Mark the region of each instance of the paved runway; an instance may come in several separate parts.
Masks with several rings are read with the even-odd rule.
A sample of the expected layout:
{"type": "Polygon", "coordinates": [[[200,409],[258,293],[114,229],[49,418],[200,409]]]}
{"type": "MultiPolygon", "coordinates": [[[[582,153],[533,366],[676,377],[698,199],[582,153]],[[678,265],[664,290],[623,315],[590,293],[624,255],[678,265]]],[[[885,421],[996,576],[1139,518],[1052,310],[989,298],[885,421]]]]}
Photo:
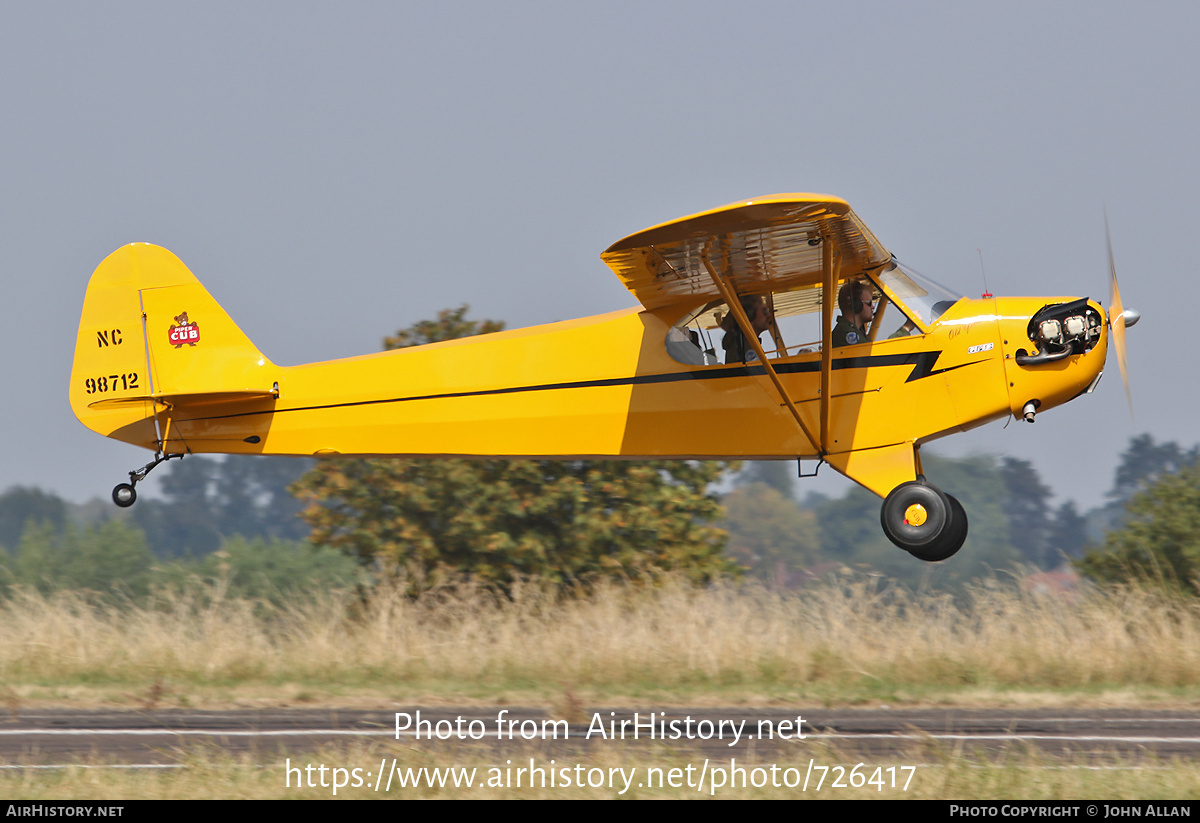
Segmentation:
{"type": "Polygon", "coordinates": [[[6,766],[88,763],[155,765],[178,763],[197,750],[247,754],[260,763],[275,763],[281,755],[295,757],[331,745],[361,742],[365,747],[418,749],[436,756],[457,756],[467,749],[483,748],[491,758],[533,751],[552,756],[593,754],[620,746],[623,756],[639,750],[660,755],[667,750],[747,759],[810,756],[817,746],[847,756],[896,759],[935,749],[992,753],[1035,750],[1049,756],[1200,758],[1200,711],[1117,709],[827,709],[798,707],[791,709],[673,709],[584,708],[567,725],[536,709],[504,708],[401,707],[399,738],[395,710],[280,709],[205,711],[32,710],[0,720],[0,761],[6,766]]]}

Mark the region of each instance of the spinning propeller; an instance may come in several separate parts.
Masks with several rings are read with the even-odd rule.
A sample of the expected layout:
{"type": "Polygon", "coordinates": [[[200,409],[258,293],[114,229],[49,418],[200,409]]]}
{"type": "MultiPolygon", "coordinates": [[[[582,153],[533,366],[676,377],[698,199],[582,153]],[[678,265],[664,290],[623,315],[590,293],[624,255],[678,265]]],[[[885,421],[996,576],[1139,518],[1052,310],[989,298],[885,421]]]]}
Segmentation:
{"type": "Polygon", "coordinates": [[[1110,302],[1108,314],[1112,340],[1114,345],[1132,420],[1133,414],[1132,399],[1128,377],[1125,338],[1125,329],[1136,324],[1140,318],[1140,313],[1133,309],[1125,309],[1121,300],[1116,273],[1107,214],[1105,213],[1106,236],[1111,279],[1110,302]]]}

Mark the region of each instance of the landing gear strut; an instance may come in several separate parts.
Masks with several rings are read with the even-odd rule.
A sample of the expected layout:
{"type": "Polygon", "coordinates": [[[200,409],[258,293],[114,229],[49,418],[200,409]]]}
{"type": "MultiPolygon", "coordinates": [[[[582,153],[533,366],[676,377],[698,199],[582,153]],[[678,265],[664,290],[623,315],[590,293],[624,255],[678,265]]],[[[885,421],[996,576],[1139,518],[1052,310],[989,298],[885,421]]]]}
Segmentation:
{"type": "Polygon", "coordinates": [[[126,508],[131,506],[136,502],[137,496],[135,488],[136,484],[146,477],[152,469],[161,463],[174,458],[184,458],[183,454],[165,454],[156,453],[154,460],[142,467],[129,472],[130,482],[118,484],[112,491],[112,500],[119,507],[126,508]]]}
{"type": "Polygon", "coordinates": [[[904,483],[892,490],[885,499],[881,511],[881,524],[885,533],[892,542],[919,559],[930,562],[942,561],[952,556],[963,546],[968,530],[967,515],[957,499],[926,483],[922,475],[917,480],[904,483]]]}

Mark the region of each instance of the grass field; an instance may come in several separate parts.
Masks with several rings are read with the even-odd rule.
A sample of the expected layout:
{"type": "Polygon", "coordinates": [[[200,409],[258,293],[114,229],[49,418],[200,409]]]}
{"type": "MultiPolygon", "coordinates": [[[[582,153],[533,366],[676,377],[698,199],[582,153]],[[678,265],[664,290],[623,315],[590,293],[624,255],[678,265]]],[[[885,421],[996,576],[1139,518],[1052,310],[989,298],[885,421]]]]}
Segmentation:
{"type": "Polygon", "coordinates": [[[25,591],[0,604],[0,695],[11,709],[44,703],[205,707],[256,703],[320,705],[478,703],[552,706],[582,700],[592,704],[651,700],[658,705],[849,705],[879,703],[1040,704],[1194,703],[1200,696],[1200,607],[1191,600],[1151,591],[1092,592],[1073,599],[1040,596],[1000,582],[957,596],[911,593],[868,579],[850,578],[797,592],[777,593],[749,585],[697,589],[672,580],[658,587],[608,586],[585,598],[559,598],[537,586],[520,587],[510,600],[471,586],[432,592],[414,600],[395,592],[380,592],[366,605],[350,595],[320,593],[282,607],[222,597],[219,587],[161,596],[149,603],[113,603],[74,592],[46,597],[25,591]]]}

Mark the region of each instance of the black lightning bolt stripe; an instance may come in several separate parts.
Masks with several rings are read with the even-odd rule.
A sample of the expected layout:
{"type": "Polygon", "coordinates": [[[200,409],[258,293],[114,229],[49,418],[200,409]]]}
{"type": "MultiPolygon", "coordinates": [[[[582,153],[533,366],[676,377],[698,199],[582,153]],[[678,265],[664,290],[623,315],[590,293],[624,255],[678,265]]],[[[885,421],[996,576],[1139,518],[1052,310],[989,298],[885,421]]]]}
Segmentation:
{"type": "MultiPolygon", "coordinates": [[[[707,380],[766,375],[764,366],[742,365],[723,368],[592,380],[529,385],[492,389],[375,399],[278,409],[273,409],[189,418],[181,418],[177,422],[220,419],[269,414],[428,400],[465,398],[529,392],[584,388],[646,385],[694,380],[707,380]]],[[[833,370],[857,369],[873,367],[914,366],[905,382],[910,382],[973,364],[977,361],[937,370],[933,368],[942,351],[926,351],[904,354],[871,355],[834,359],[830,365],[833,370]]],[[[821,361],[779,363],[774,366],[776,374],[820,373],[821,361]]]]}

